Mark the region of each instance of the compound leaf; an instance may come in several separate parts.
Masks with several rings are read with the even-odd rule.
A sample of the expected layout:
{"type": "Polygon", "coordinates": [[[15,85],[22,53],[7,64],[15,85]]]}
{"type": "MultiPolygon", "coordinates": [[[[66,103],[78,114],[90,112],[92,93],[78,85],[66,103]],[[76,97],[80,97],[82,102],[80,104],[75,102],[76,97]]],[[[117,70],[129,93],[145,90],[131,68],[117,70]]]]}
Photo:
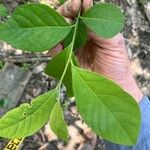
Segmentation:
{"type": "Polygon", "coordinates": [[[0,4],[0,17],[4,17],[8,16],[8,11],[6,7],[2,4],[0,4]]]}
{"type": "Polygon", "coordinates": [[[72,27],[64,20],[64,18],[51,8],[45,5],[41,4],[27,4],[17,8],[12,15],[12,16],[4,25],[0,27],[0,39],[1,39],[7,42],[13,46],[20,49],[28,51],[39,52],[44,51],[53,47],[67,36],[71,30],[72,27]]]}
{"type": "MultiPolygon", "coordinates": [[[[69,46],[65,49],[61,51],[63,52],[61,52],[52,59],[48,64],[45,69],[45,73],[59,80],[61,77],[64,71],[64,69],[67,63],[69,55],[70,50],[70,46],[69,46]]],[[[68,95],[71,97],[73,96],[72,81],[72,74],[71,69],[71,65],[69,62],[69,65],[66,71],[66,73],[64,77],[63,82],[66,87],[68,95]]],[[[78,65],[76,61],[76,59],[74,55],[72,57],[73,62],[77,65],[78,65]]]]}
{"type": "Polygon", "coordinates": [[[0,137],[9,138],[20,138],[32,135],[33,134],[37,131],[47,122],[48,122],[50,114],[56,102],[57,94],[56,95],[56,90],[53,90],[36,98],[33,100],[32,100],[31,104],[27,104],[27,103],[20,105],[20,107],[18,107],[10,111],[1,119],[0,120],[0,137]]]}
{"type": "Polygon", "coordinates": [[[57,102],[54,107],[51,113],[50,118],[50,126],[53,132],[61,139],[67,142],[68,138],[68,131],[66,121],[65,123],[63,112],[61,106],[59,102],[57,102]]]}
{"type": "Polygon", "coordinates": [[[138,105],[134,99],[132,97],[116,84],[112,81],[108,79],[101,75],[96,74],[86,70],[77,68],[78,67],[73,67],[72,72],[73,84],[73,88],[74,94],[76,99],[77,107],[82,117],[87,124],[96,133],[101,136],[105,139],[115,143],[121,144],[130,145],[136,144],[140,126],[140,111],[138,105]]]}
{"type": "Polygon", "coordinates": [[[114,36],[122,30],[124,25],[124,18],[122,13],[119,8],[111,4],[105,3],[100,3],[95,5],[85,12],[85,14],[81,17],[83,22],[94,32],[101,36],[105,38],[110,38],[114,36]]]}

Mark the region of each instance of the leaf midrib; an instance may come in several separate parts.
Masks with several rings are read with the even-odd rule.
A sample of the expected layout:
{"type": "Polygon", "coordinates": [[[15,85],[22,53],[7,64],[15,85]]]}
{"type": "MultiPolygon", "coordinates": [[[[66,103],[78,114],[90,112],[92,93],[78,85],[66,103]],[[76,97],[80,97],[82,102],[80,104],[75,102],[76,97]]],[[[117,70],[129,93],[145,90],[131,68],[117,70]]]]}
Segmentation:
{"type": "Polygon", "coordinates": [[[114,20],[110,19],[112,20],[108,19],[104,19],[100,18],[100,19],[89,17],[90,18],[85,17],[81,17],[81,19],[86,20],[93,20],[97,21],[110,22],[120,23],[123,24],[122,21],[123,20],[118,21],[114,20]]]}
{"type": "Polygon", "coordinates": [[[53,28],[60,29],[64,29],[67,28],[65,29],[69,28],[67,29],[74,27],[72,26],[41,26],[29,27],[25,27],[15,26],[15,28],[12,28],[12,26],[8,27],[9,26],[3,26],[4,28],[7,27],[11,29],[11,30],[16,29],[18,30],[18,28],[23,29],[28,29],[41,28],[53,28]]]}

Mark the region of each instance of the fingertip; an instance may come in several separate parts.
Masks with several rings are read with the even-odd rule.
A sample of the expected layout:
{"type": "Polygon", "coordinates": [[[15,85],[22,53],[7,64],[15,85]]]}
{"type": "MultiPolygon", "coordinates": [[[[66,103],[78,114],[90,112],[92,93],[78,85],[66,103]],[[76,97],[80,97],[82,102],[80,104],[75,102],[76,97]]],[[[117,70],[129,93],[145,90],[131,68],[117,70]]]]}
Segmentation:
{"type": "Polygon", "coordinates": [[[77,14],[79,10],[81,5],[81,1],[79,0],[69,0],[67,1],[63,4],[63,5],[58,8],[58,12],[65,17],[70,18],[75,18],[73,17],[77,16],[77,14]]]}

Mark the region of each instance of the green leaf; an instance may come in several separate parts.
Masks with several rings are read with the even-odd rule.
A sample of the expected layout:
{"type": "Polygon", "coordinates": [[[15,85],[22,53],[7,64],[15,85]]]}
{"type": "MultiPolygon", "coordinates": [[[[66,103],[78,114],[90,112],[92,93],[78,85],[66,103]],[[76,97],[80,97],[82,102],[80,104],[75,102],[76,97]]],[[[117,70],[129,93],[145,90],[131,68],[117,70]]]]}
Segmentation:
{"type": "Polygon", "coordinates": [[[80,18],[79,21],[77,28],[77,32],[74,46],[74,49],[77,49],[84,45],[86,43],[88,35],[87,33],[87,29],[85,25],[80,18]]]}
{"type": "Polygon", "coordinates": [[[8,16],[8,11],[6,7],[2,4],[0,4],[0,17],[4,17],[8,16]]]}
{"type": "Polygon", "coordinates": [[[105,3],[98,3],[100,4],[95,5],[85,12],[85,14],[81,18],[82,20],[92,31],[105,38],[110,38],[114,36],[122,30],[124,26],[124,17],[122,13],[119,8],[111,4],[105,3]]]}
{"type": "MultiPolygon", "coordinates": [[[[86,26],[85,25],[82,21],[83,20],[79,19],[79,22],[77,26],[76,36],[75,40],[74,47],[75,50],[81,47],[86,43],[88,35],[86,26]]],[[[74,32],[74,29],[72,29],[72,30],[65,39],[64,42],[64,46],[67,47],[72,41],[73,36],[74,32]]]]}
{"type": "Polygon", "coordinates": [[[68,138],[68,131],[66,121],[65,123],[63,112],[61,106],[59,102],[57,102],[54,107],[51,113],[50,118],[50,126],[52,130],[58,137],[66,142],[67,142],[68,138]]]}
{"type": "MultiPolygon", "coordinates": [[[[70,46],[69,46],[53,58],[48,64],[45,69],[45,73],[59,80],[60,80],[61,77],[64,71],[64,69],[67,63],[69,55],[70,50],[70,46]]],[[[64,77],[63,82],[66,87],[68,95],[71,97],[73,96],[72,81],[71,65],[70,63],[67,69],[66,73],[64,77]]],[[[74,55],[72,57],[73,62],[77,65],[78,65],[76,59],[74,55]]]]}
{"type": "Polygon", "coordinates": [[[19,106],[21,107],[18,107],[10,111],[1,119],[0,120],[0,137],[7,138],[20,138],[32,135],[33,134],[37,131],[47,122],[48,122],[50,114],[56,102],[57,94],[56,95],[56,90],[53,90],[34,99],[31,103],[32,104],[28,104],[26,103],[19,106]]]}
{"type": "Polygon", "coordinates": [[[61,41],[67,36],[71,30],[72,26],[68,26],[70,25],[64,20],[64,18],[51,8],[45,5],[41,4],[27,4],[17,8],[14,12],[11,18],[6,22],[4,26],[0,28],[0,39],[1,39],[7,42],[13,46],[20,49],[28,51],[39,52],[44,51],[53,47],[61,41]]]}
{"type": "Polygon", "coordinates": [[[68,35],[67,35],[63,41],[63,44],[65,48],[69,46],[72,42],[74,31],[74,26],[68,35]]]}
{"type": "Polygon", "coordinates": [[[79,110],[80,114],[89,127],[96,133],[101,136],[105,139],[118,144],[131,145],[136,144],[140,126],[140,111],[138,105],[134,99],[120,87],[112,81],[108,79],[101,75],[96,74],[86,70],[77,68],[78,67],[73,67],[72,71],[73,85],[73,89],[76,100],[78,110],[79,110]]]}
{"type": "MultiPolygon", "coordinates": [[[[80,67],[80,65],[77,58],[73,52],[72,60],[73,64],[78,67],[80,67]]],[[[72,71],[71,72],[72,74],[72,71]]]]}
{"type": "Polygon", "coordinates": [[[62,4],[66,2],[66,0],[59,0],[59,3],[62,4]]]}

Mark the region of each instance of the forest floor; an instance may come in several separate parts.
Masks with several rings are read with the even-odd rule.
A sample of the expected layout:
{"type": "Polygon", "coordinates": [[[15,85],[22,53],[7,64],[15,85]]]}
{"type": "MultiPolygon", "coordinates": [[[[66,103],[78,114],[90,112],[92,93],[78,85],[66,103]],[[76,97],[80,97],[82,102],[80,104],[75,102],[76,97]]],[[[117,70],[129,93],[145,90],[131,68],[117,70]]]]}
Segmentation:
{"type": "MultiPolygon", "coordinates": [[[[0,109],[0,114],[3,114],[10,109],[22,103],[28,102],[35,97],[46,92],[55,87],[57,82],[52,78],[47,76],[44,72],[44,68],[49,60],[51,59],[47,52],[39,54],[35,54],[27,52],[22,52],[21,50],[15,49],[3,42],[0,42],[0,102],[3,98],[7,101],[6,107],[0,109]],[[14,87],[13,95],[9,94],[5,94],[1,89],[5,87],[5,91],[11,92],[9,87],[14,87]],[[11,81],[10,74],[16,75],[18,76],[11,81]],[[9,74],[5,81],[4,79],[2,82],[2,77],[7,76],[9,74]],[[12,98],[13,104],[10,102],[12,98]],[[18,99],[15,102],[14,99],[18,99]],[[17,81],[19,82],[14,85],[17,81]],[[9,83],[7,82],[9,79],[9,83]],[[6,97],[2,96],[5,95],[6,97]]],[[[143,3],[139,0],[104,0],[113,3],[120,6],[125,14],[126,20],[125,27],[123,31],[129,55],[131,59],[131,64],[135,78],[139,86],[145,95],[148,95],[150,98],[150,2],[143,2],[143,3]]],[[[63,99],[62,103],[67,106],[64,112],[65,118],[68,125],[70,137],[69,143],[67,144],[57,138],[53,133],[50,128],[48,124],[44,126],[41,130],[32,136],[25,138],[21,146],[21,150],[87,150],[106,150],[102,139],[94,134],[84,123],[81,119],[76,109],[74,99],[68,100],[63,87],[62,89],[62,95],[63,99]]],[[[10,13],[19,5],[29,2],[29,1],[25,0],[0,0],[9,10],[10,13]]],[[[32,2],[41,2],[54,7],[58,7],[57,0],[29,0],[32,2]]],[[[2,150],[9,140],[0,138],[0,150],[2,150]]],[[[98,0],[94,2],[98,2],[98,0]]]]}

